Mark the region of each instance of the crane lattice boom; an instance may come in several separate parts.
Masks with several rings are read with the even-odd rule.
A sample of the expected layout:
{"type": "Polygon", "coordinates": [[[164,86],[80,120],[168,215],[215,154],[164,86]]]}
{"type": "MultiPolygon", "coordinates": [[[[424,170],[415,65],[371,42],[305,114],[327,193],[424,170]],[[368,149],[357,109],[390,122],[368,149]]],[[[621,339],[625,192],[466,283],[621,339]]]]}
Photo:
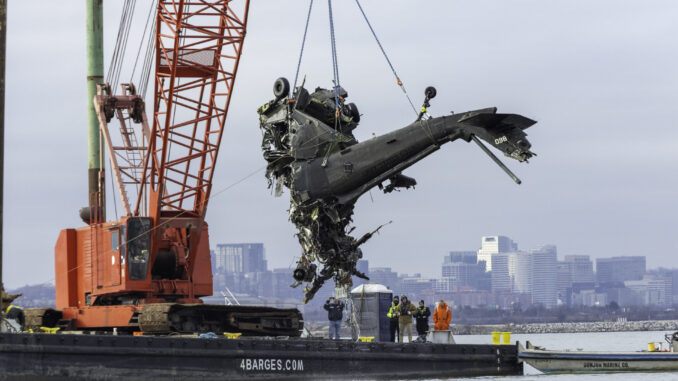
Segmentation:
{"type": "MultiPolygon", "coordinates": [[[[239,16],[231,6],[231,0],[159,0],[156,27],[156,57],[154,114],[150,142],[141,182],[150,182],[148,190],[149,216],[156,218],[178,214],[204,218],[212,183],[212,178],[244,40],[249,1],[245,2],[239,16]]],[[[140,191],[136,204],[135,215],[140,215],[144,196],[140,191]]]]}

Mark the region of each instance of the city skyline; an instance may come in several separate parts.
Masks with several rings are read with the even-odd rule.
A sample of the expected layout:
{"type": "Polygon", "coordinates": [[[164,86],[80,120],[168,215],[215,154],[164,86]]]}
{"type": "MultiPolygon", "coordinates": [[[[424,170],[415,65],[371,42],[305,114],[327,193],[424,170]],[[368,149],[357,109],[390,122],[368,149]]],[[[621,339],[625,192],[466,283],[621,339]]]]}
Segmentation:
{"type": "MultiPolygon", "coordinates": [[[[414,267],[413,269],[412,264],[406,266],[407,271],[402,271],[394,266],[387,263],[375,262],[364,254],[362,260],[368,260],[371,267],[390,268],[400,273],[411,274],[417,273],[432,277],[436,276],[440,271],[438,264],[434,262],[434,267],[424,268],[414,267]]],[[[513,240],[512,238],[502,234],[497,234],[493,235],[485,235],[478,238],[481,242],[477,248],[453,249],[440,253],[441,258],[447,257],[451,253],[466,253],[471,252],[478,253],[482,248],[482,238],[487,237],[498,237],[509,238],[512,244],[518,245],[521,240],[513,240]]],[[[594,262],[594,273],[596,270],[595,261],[600,258],[612,258],[616,256],[596,256],[592,254],[584,253],[562,253],[559,249],[558,258],[568,259],[567,257],[575,257],[587,256],[594,262]]],[[[270,264],[269,269],[282,269],[286,267],[274,265],[279,261],[272,260],[270,253],[275,253],[275,249],[271,249],[271,247],[264,242],[256,241],[251,242],[262,243],[266,249],[267,255],[265,259],[270,264]]],[[[560,247],[559,243],[549,242],[550,243],[542,242],[528,247],[536,248],[540,247],[551,246],[560,247]]],[[[218,245],[228,245],[243,244],[241,240],[236,243],[219,242],[213,244],[212,251],[216,250],[218,245]]],[[[292,261],[289,266],[291,278],[291,273],[294,268],[294,264],[292,261]]],[[[665,266],[657,266],[653,268],[667,267],[665,266]]],[[[517,251],[517,250],[506,251],[508,252],[517,251]]],[[[635,257],[633,256],[622,256],[625,257],[635,257]]]]}
{"type": "MultiPolygon", "coordinates": [[[[369,283],[383,284],[397,294],[403,294],[432,303],[441,298],[450,299],[452,305],[491,306],[498,308],[510,308],[514,305],[526,306],[540,305],[548,309],[563,305],[602,306],[614,302],[622,306],[642,305],[671,306],[678,301],[678,269],[646,269],[644,256],[620,256],[595,259],[601,271],[594,271],[592,257],[585,255],[565,255],[559,258],[556,245],[544,245],[528,249],[520,248],[517,242],[506,236],[482,236],[480,249],[476,251],[452,251],[442,257],[439,276],[428,277],[418,273],[400,273],[389,267],[370,266],[368,260],[362,258],[358,264],[359,270],[370,277],[369,283]],[[493,270],[487,271],[488,262],[493,270]]],[[[285,284],[290,281],[290,270],[277,268],[268,269],[263,243],[217,244],[218,252],[213,254],[214,291],[221,293],[225,290],[252,296],[270,298],[273,302],[287,302],[300,296],[285,284]]],[[[320,300],[334,294],[335,289],[324,286],[319,292],[320,300]]],[[[352,288],[366,282],[356,278],[352,288]]],[[[318,304],[317,299],[310,304],[318,304]]]]}

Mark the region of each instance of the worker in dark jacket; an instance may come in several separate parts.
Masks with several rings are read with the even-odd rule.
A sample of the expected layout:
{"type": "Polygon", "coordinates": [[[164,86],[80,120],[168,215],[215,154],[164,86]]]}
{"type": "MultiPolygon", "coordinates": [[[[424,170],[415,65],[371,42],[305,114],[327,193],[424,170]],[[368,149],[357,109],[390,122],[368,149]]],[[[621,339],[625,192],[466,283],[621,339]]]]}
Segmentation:
{"type": "Polygon", "coordinates": [[[415,306],[411,303],[405,295],[402,295],[399,310],[399,342],[403,343],[403,337],[406,330],[408,334],[408,342],[412,342],[412,317],[417,310],[415,306]]]}
{"type": "Polygon", "coordinates": [[[389,318],[390,338],[390,342],[395,342],[397,336],[399,332],[399,310],[400,304],[398,295],[394,296],[390,307],[387,316],[389,318]]]}
{"type": "Polygon", "coordinates": [[[414,316],[416,320],[416,326],[417,332],[420,337],[424,337],[429,329],[429,325],[428,320],[431,315],[430,309],[426,306],[423,300],[420,300],[419,305],[416,312],[414,316]]]}
{"type": "Polygon", "coordinates": [[[331,296],[326,302],[323,308],[328,311],[329,329],[329,338],[337,340],[340,338],[340,332],[343,315],[342,311],[343,311],[345,305],[342,301],[338,300],[331,296]]]}

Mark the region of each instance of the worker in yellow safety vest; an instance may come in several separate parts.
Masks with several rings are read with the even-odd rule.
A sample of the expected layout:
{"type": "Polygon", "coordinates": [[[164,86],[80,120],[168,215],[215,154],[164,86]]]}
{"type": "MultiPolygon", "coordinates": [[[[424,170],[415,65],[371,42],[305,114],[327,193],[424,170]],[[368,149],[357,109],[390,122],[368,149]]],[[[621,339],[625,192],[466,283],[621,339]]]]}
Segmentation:
{"type": "Polygon", "coordinates": [[[389,317],[390,339],[391,342],[395,342],[395,339],[399,333],[399,309],[400,305],[399,298],[396,294],[394,297],[386,317],[389,317]]]}
{"type": "Polygon", "coordinates": [[[16,321],[21,327],[22,331],[25,325],[25,316],[23,311],[22,308],[14,305],[10,305],[6,308],[5,312],[5,316],[7,319],[11,319],[16,321]]]}

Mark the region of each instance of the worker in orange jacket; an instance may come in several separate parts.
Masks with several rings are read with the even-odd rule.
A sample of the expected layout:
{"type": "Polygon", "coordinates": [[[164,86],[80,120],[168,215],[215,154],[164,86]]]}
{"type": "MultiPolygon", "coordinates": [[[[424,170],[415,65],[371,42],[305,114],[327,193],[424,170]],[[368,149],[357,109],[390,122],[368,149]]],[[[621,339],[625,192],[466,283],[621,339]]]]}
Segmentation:
{"type": "Polygon", "coordinates": [[[449,326],[451,319],[451,312],[448,305],[441,299],[437,307],[436,307],[433,315],[434,327],[435,330],[449,330],[449,326]]]}

